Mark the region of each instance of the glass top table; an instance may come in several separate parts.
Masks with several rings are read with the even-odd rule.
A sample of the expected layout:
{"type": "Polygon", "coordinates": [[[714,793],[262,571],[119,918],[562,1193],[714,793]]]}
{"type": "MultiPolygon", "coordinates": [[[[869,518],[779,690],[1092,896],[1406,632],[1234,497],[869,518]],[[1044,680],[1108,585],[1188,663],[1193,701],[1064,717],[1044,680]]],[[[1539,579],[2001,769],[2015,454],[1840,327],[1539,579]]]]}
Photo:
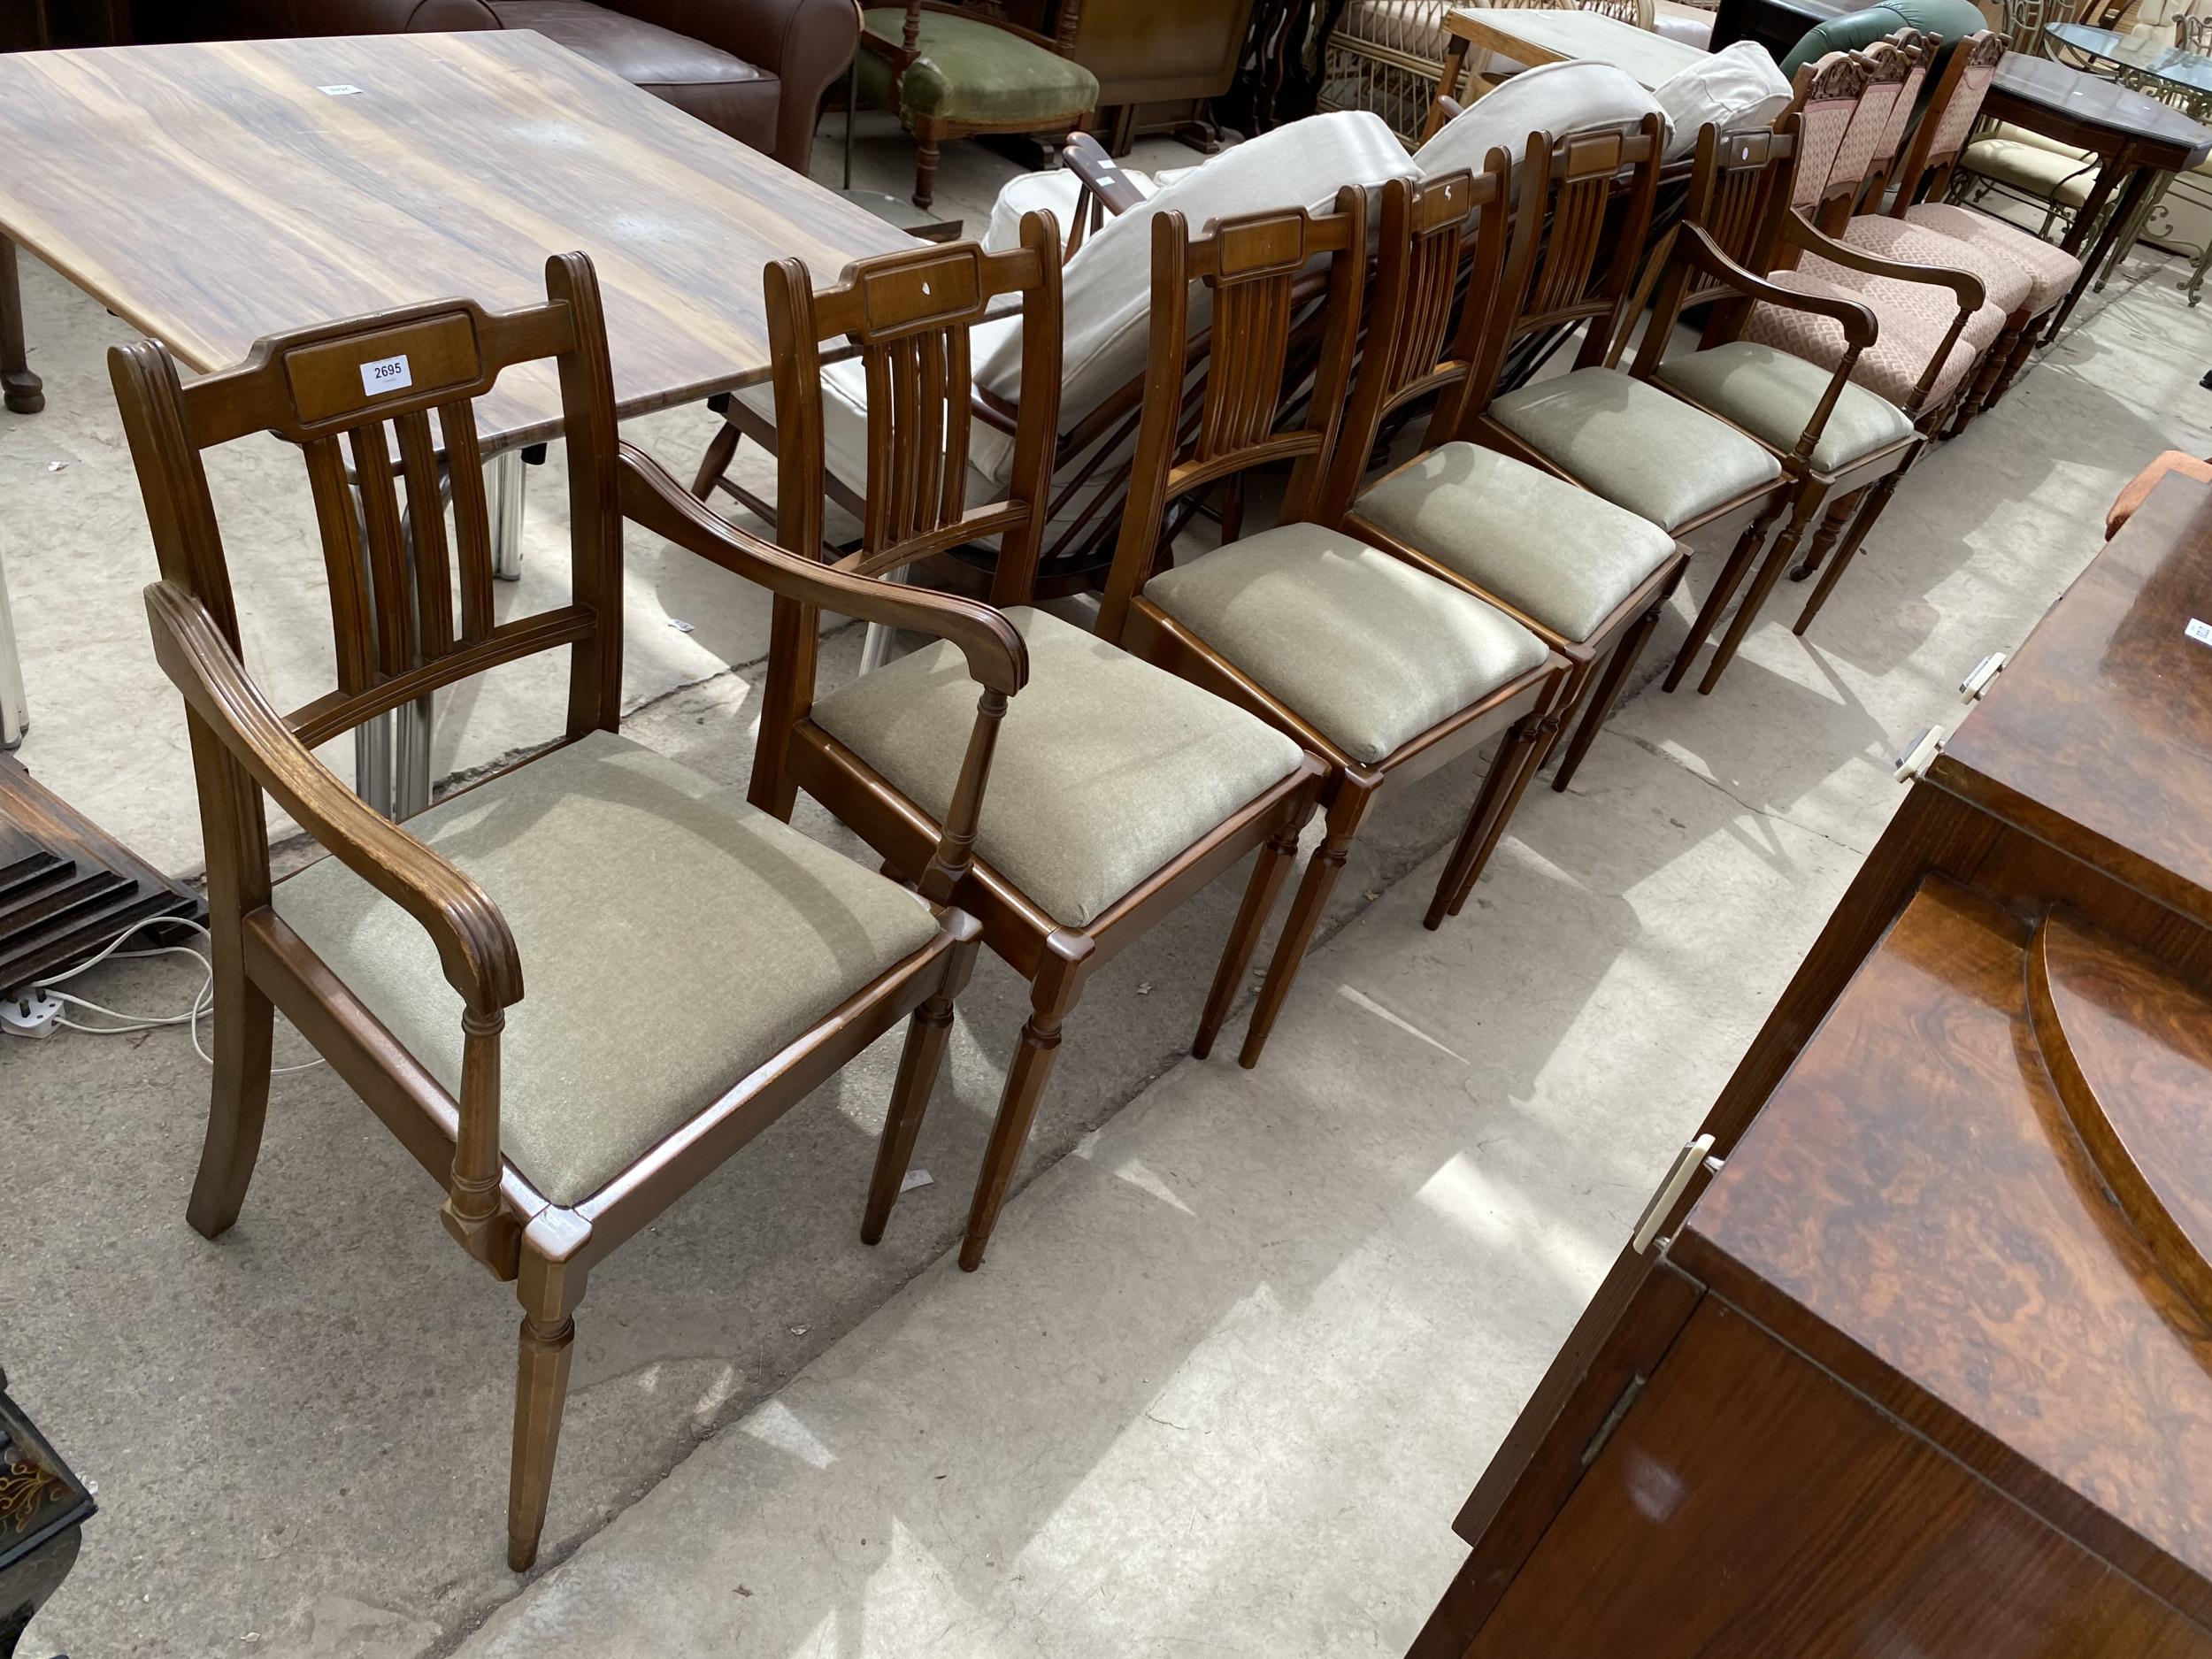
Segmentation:
{"type": "Polygon", "coordinates": [[[2197,99],[2212,100],[2212,58],[2179,48],[2167,39],[2103,29],[2071,21],[2045,24],[2044,34],[2052,42],[2109,64],[2132,76],[2146,77],[2166,82],[2197,99]]]}

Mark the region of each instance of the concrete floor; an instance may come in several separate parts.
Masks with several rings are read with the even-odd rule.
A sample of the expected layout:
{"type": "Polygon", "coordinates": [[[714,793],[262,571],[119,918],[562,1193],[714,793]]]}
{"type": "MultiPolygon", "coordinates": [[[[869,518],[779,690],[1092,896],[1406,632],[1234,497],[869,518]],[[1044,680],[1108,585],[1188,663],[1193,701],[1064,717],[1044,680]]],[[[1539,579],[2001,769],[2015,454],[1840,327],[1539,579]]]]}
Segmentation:
{"type": "MultiPolygon", "coordinates": [[[[2103,503],[2150,452],[2205,446],[2212,332],[2147,257],[1995,412],[1911,479],[1809,644],[1788,634],[1789,588],[1714,698],[1643,695],[1617,716],[1570,795],[1532,796],[1467,914],[1435,935],[1417,924],[1474,774],[1445,772],[1385,813],[1340,887],[1333,921],[1258,1072],[1177,1061],[1236,894],[1231,877],[1111,970],[1077,1017],[988,1267],[964,1277],[949,1261],[1020,1005],[1010,974],[984,964],[916,1156],[937,1182],[908,1195],[877,1251],[853,1234],[892,1056],[879,1051],[783,1123],[596,1275],[584,1310],[543,1565],[527,1585],[500,1565],[513,1306],[443,1239],[434,1187],[326,1071],[280,1079],[257,1182],[238,1229],[211,1246],[182,1225],[206,1076],[179,1033],[0,1048],[0,1094],[22,1207],[0,1263],[0,1345],[18,1394],[102,1491],[82,1562],[31,1640],[84,1655],[288,1654],[407,1659],[449,1652],[857,1654],[1396,1654],[1460,1557],[1448,1522],[1649,1192],[1896,803],[1886,757],[1956,709],[1950,687],[1982,653],[2016,641],[2096,548],[2103,503]]],[[[113,826],[187,868],[196,853],[182,761],[160,755],[173,697],[147,668],[132,588],[150,567],[96,362],[112,320],[34,272],[30,319],[57,409],[0,425],[1,526],[33,680],[33,767],[113,826]],[[37,445],[65,442],[88,458],[50,474],[37,445]]],[[[649,550],[632,632],[634,733],[725,778],[746,766],[755,617],[649,550]]],[[[270,505],[250,626],[278,657],[312,589],[286,589],[290,532],[270,505]]],[[[448,720],[456,764],[504,752],[533,702],[525,687],[448,720]]],[[[104,968],[87,993],[121,1008],[180,1008],[190,990],[180,967],[104,968]]],[[[945,195],[975,222],[1006,164],[969,144],[948,150],[945,195]]],[[[863,165],[895,188],[903,154],[876,135],[863,165]]],[[[700,434],[671,426],[655,447],[687,461],[700,434]]],[[[833,672],[849,672],[855,637],[832,640],[833,672]]]]}

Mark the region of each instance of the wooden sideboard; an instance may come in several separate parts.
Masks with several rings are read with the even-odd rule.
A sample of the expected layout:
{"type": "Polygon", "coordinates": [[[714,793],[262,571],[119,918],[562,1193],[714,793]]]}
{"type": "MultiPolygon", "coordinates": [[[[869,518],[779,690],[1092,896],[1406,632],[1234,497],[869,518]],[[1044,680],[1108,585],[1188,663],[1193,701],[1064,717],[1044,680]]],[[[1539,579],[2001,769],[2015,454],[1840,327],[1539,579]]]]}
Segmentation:
{"type": "Polygon", "coordinates": [[[1416,1659],[1517,1659],[1564,1655],[1951,1659],[2212,1657],[2212,488],[2179,478],[2165,483],[2052,610],[1931,760],[1455,1524],[1473,1550],[1412,1647],[1416,1659]]]}

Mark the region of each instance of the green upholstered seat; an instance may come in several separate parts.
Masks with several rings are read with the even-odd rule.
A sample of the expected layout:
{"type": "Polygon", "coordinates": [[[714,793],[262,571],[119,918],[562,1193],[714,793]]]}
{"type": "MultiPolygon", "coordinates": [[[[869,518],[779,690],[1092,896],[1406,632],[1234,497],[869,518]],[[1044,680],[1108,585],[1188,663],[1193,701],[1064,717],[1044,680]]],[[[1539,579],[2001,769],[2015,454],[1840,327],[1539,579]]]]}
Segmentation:
{"type": "Polygon", "coordinates": [[[1773,455],[1724,422],[1701,414],[1654,387],[1616,371],[1594,366],[1535,381],[1493,400],[1487,413],[1494,419],[1595,493],[1670,532],[1725,502],[1779,477],[1779,464],[1773,455]]]}
{"type": "Polygon", "coordinates": [[[1582,642],[1671,555],[1673,539],[1651,522],[1536,467],[1476,444],[1461,442],[1442,445],[1379,481],[1355,504],[1354,514],[1405,545],[1432,557],[1565,639],[1582,642]]]}
{"type": "MultiPolygon", "coordinates": [[[[1673,357],[1659,365],[1657,377],[1701,405],[1784,451],[1793,449],[1832,378],[1832,370],[1767,345],[1739,341],[1673,357]]],[[[1810,457],[1816,471],[1832,473],[1863,456],[1911,434],[1911,419],[1893,403],[1855,382],[1846,381],[1810,457]]]]}
{"type": "Polygon", "coordinates": [[[1950,45],[1990,27],[1987,18],[1970,0],[1884,0],[1882,4],[1829,19],[1805,33],[1779,66],[1786,76],[1832,51],[1841,50],[1862,50],[1906,27],[1939,36],[1945,50],[1930,68],[1926,84],[1932,88],[1950,45]]]}
{"type": "MultiPolygon", "coordinates": [[[[1062,924],[1084,926],[1299,766],[1299,745],[1251,714],[1045,611],[1018,607],[1004,612],[1027,641],[1031,678],[1011,700],[996,741],[975,853],[1062,924]]],[[[941,818],[947,809],[973,724],[979,692],[956,649],[940,641],[864,676],[815,703],[811,718],[926,811],[941,818]]]]}
{"type": "Polygon", "coordinates": [[[1148,583],[1144,596],[1206,641],[1353,757],[1371,764],[1547,659],[1548,648],[1532,634],[1486,602],[1351,537],[1302,522],[1281,526],[1210,551],[1148,583]]]}
{"type": "MultiPolygon", "coordinates": [[[[924,11],[919,17],[918,56],[902,79],[899,110],[902,117],[927,116],[955,122],[994,127],[1062,120],[1095,108],[1100,88],[1095,74],[1081,65],[981,19],[924,11]]],[[[863,48],[857,60],[861,100],[879,108],[889,104],[890,63],[878,53],[863,48]]],[[[864,10],[864,26],[868,34],[894,43],[902,42],[906,13],[898,7],[864,10]]]]}
{"type": "MultiPolygon", "coordinates": [[[[611,733],[597,733],[431,808],[405,827],[483,886],[515,936],[526,991],[508,1012],[501,1043],[501,1143],[507,1158],[554,1203],[572,1204],[595,1193],[851,995],[936,935],[936,919],[910,892],[746,803],[735,792],[611,733]]],[[[423,928],[333,856],[276,887],[274,910],[449,1092],[460,1087],[462,1007],[423,928]]]]}

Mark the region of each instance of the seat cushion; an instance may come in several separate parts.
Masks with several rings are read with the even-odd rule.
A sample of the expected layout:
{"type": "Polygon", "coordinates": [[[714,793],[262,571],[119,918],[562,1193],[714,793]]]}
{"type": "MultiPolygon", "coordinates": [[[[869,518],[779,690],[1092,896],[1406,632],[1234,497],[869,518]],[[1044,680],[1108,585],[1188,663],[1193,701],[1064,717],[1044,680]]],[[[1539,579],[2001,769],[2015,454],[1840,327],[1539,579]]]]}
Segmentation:
{"type": "MultiPolygon", "coordinates": [[[[1701,405],[1785,453],[1794,449],[1832,378],[1833,370],[1774,347],[1740,340],[1701,350],[1678,354],[1661,364],[1657,377],[1701,405]]],[[[1909,435],[1913,422],[1896,404],[1862,386],[1847,381],[1814,449],[1811,462],[1816,470],[1830,474],[1863,456],[1909,435]]]]}
{"type": "Polygon", "coordinates": [[[1545,132],[1557,138],[1586,132],[1632,128],[1651,113],[1665,114],[1654,96],[1622,69],[1598,62],[1571,60],[1521,70],[1495,89],[1471,102],[1417,149],[1412,159],[1423,176],[1434,177],[1462,168],[1480,173],[1493,147],[1503,147],[1517,168],[1532,132],[1545,132]]]}
{"type": "Polygon", "coordinates": [[[1779,475],[1780,463],[1770,452],[1724,423],[1692,411],[1665,393],[1617,371],[1594,366],[1531,383],[1492,401],[1488,415],[1592,490],[1669,532],[1779,475]]]}
{"type": "Polygon", "coordinates": [[[2031,288],[2026,304],[2031,315],[2039,315],[2062,301],[2080,276],[2082,261],[2062,249],[1993,215],[1945,203],[1924,203],[1907,208],[1906,222],[1989,250],[2016,264],[2027,275],[2031,288]]]}
{"type": "Polygon", "coordinates": [[[1958,165],[1967,172],[1981,174],[2037,199],[2055,201],[2070,209],[2085,204],[2098,175],[2095,157],[2082,157],[2025,142],[1994,137],[1976,139],[1966,147],[1958,165]]]}
{"type": "Polygon", "coordinates": [[[1479,445],[1456,441],[1430,451],[1373,485],[1355,504],[1355,515],[1402,543],[1435,559],[1563,639],[1581,643],[1673,553],[1674,540],[1651,522],[1539,468],[1479,445]]]}
{"type": "MultiPolygon", "coordinates": [[[[1770,53],[1755,41],[1740,40],[1663,82],[1652,95],[1670,120],[1671,136],[1667,153],[1669,160],[1691,153],[1702,127],[1715,124],[1724,132],[1744,127],[1770,127],[1791,102],[1791,82],[1779,73],[1770,53]]],[[[1658,32],[1671,38],[1684,38],[1678,19],[1659,18],[1658,32]]],[[[1709,18],[1699,23],[1709,41],[1712,24],[1709,18]]],[[[1708,41],[1691,41],[1702,47],[1708,41]]]]}
{"type": "Polygon", "coordinates": [[[2029,306],[2033,286],[2024,266],[1981,242],[1947,235],[1924,225],[1881,215],[1863,215],[1850,220],[1843,238],[1847,243],[1885,258],[1965,272],[1978,278],[1984,285],[1985,301],[2010,317],[2022,314],[2029,306]]]}
{"type": "Polygon", "coordinates": [[[1216,549],[1148,582],[1144,596],[1210,644],[1348,755],[1371,764],[1547,659],[1548,649],[1539,638],[1489,603],[1353,538],[1303,522],[1285,525],[1216,549]]]}
{"type": "MultiPolygon", "coordinates": [[[[555,1204],[572,1205],[598,1190],[872,979],[930,941],[938,924],[910,892],[751,807],[732,790],[614,733],[597,733],[431,808],[405,827],[480,884],[505,918],[518,946],[526,993],[508,1012],[501,1045],[501,1143],[507,1158],[555,1204]]],[[[450,1093],[460,1087],[462,1006],[420,926],[334,858],[325,858],[275,887],[274,910],[450,1093]]]]}
{"type": "MultiPolygon", "coordinates": [[[[1808,257],[1802,269],[1769,273],[1771,282],[1800,292],[1861,302],[1875,311],[1879,330],[1875,343],[1858,357],[1852,380],[1902,408],[1909,406],[1916,385],[1956,315],[1956,301],[1948,290],[1932,285],[1848,272],[1829,261],[1808,257]]],[[[1756,343],[1770,345],[1829,368],[1840,360],[1845,348],[1841,326],[1830,319],[1762,303],[1753,307],[1741,337],[1756,343]]],[[[1970,319],[1944,360],[1924,407],[1932,409],[1947,402],[1965,380],[1984,351],[2003,332],[2007,313],[1985,303],[1970,319]]]]}
{"type": "MultiPolygon", "coordinates": [[[[979,19],[926,11],[919,15],[918,56],[900,82],[900,112],[904,117],[925,116],[987,126],[1064,123],[1096,107],[1099,91],[1097,77],[1084,65],[979,19]]],[[[857,59],[862,101],[881,107],[889,101],[889,60],[864,47],[857,59]]],[[[865,33],[895,45],[902,40],[906,13],[898,8],[865,9],[862,13],[865,33]]]]}
{"type": "MultiPolygon", "coordinates": [[[[1043,611],[1019,607],[1005,613],[1028,643],[1030,680],[1010,701],[994,753],[976,846],[976,854],[1063,925],[1084,926],[1298,767],[1302,751],[1294,741],[1248,712],[1043,611]]],[[[895,661],[816,703],[811,718],[926,812],[942,819],[973,727],[978,693],[955,647],[940,642],[895,661]]]]}
{"type": "Polygon", "coordinates": [[[650,91],[693,116],[756,149],[772,152],[775,145],[780,91],[779,76],[707,43],[588,0],[487,0],[503,27],[534,30],[623,80],[650,91]]]}

